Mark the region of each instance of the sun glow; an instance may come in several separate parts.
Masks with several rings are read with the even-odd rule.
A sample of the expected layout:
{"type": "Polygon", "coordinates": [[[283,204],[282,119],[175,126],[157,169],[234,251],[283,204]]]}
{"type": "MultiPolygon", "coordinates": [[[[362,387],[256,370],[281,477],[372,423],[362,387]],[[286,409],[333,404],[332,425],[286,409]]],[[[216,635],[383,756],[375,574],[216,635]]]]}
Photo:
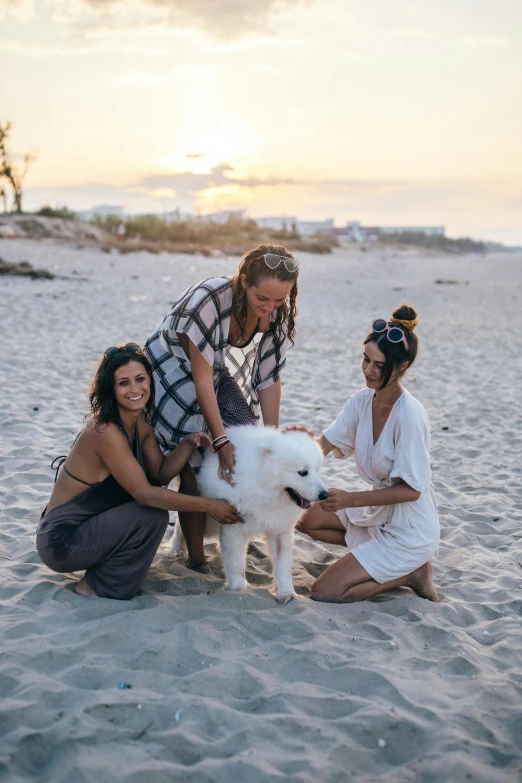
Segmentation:
{"type": "Polygon", "coordinates": [[[249,157],[262,140],[262,134],[252,130],[245,122],[226,120],[220,120],[210,123],[207,119],[199,121],[191,118],[184,130],[179,135],[178,147],[180,151],[170,155],[160,157],[153,160],[154,166],[164,171],[174,172],[187,171],[194,173],[209,173],[211,169],[224,162],[232,164],[236,161],[249,157]]]}

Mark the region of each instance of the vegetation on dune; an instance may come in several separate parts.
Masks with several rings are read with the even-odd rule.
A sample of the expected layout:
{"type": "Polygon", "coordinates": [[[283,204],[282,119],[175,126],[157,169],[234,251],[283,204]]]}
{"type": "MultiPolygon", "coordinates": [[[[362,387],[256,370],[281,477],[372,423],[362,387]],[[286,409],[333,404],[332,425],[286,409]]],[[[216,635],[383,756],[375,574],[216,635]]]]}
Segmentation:
{"type": "Polygon", "coordinates": [[[67,206],[63,206],[54,208],[49,205],[45,205],[40,208],[36,214],[40,216],[47,217],[55,217],[73,220],[77,218],[77,213],[71,210],[67,206]]]}
{"type": "Polygon", "coordinates": [[[452,239],[443,235],[429,235],[419,232],[406,232],[395,234],[381,234],[379,238],[381,243],[397,245],[409,245],[435,249],[448,253],[484,253],[497,247],[491,243],[465,238],[452,239]]]}
{"type": "MultiPolygon", "coordinates": [[[[283,245],[290,250],[297,252],[329,253],[338,243],[335,237],[321,236],[301,237],[293,226],[290,230],[272,230],[259,227],[253,219],[241,220],[231,217],[225,222],[215,222],[207,219],[195,218],[191,220],[168,222],[156,215],[139,215],[125,219],[126,238],[124,242],[116,238],[110,243],[118,246],[123,253],[144,250],[152,252],[201,252],[209,255],[217,251],[229,255],[241,255],[250,247],[266,242],[283,245]]],[[[96,216],[91,222],[98,227],[114,235],[118,226],[122,220],[118,215],[96,216]]]]}

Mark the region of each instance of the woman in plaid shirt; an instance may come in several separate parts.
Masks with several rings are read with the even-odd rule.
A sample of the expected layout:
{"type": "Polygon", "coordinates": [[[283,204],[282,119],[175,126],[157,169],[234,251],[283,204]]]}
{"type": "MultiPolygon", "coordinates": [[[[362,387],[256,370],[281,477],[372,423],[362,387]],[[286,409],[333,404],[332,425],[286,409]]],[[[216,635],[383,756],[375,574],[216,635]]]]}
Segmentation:
{"type": "MultiPolygon", "coordinates": [[[[183,293],[146,343],[146,351],[151,363],[156,387],[155,406],[151,421],[163,451],[171,451],[188,433],[209,430],[219,457],[219,476],[229,482],[233,482],[234,448],[225,436],[225,426],[246,423],[256,424],[260,417],[260,407],[264,425],[278,426],[281,394],[280,374],[285,364],[287,348],[294,342],[297,298],[298,263],[284,247],[264,244],[245,254],[233,278],[217,277],[200,282],[183,293]]],[[[180,522],[188,548],[189,566],[197,567],[205,564],[203,549],[204,516],[196,513],[180,513],[180,522]]],[[[201,455],[196,451],[181,475],[181,493],[197,494],[197,484],[193,468],[201,464],[201,455]]]]}

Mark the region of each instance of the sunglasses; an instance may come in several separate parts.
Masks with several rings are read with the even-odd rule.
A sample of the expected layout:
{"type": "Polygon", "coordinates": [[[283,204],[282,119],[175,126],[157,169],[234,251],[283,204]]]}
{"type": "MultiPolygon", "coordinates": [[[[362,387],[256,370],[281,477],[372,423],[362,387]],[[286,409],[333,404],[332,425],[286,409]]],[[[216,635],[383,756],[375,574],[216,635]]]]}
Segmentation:
{"type": "Polygon", "coordinates": [[[399,327],[394,325],[389,326],[388,322],[383,319],[375,319],[372,324],[372,332],[379,334],[387,332],[387,339],[391,342],[395,344],[402,342],[406,350],[409,351],[409,346],[403,330],[399,327]]]}
{"type": "Polygon", "coordinates": [[[141,351],[141,347],[138,343],[130,342],[121,347],[113,346],[106,349],[104,353],[104,357],[109,358],[113,358],[122,352],[137,353],[141,351]]]}
{"type": "Polygon", "coordinates": [[[270,269],[275,270],[282,262],[289,273],[293,273],[297,271],[299,267],[299,262],[293,257],[282,256],[270,253],[268,253],[260,257],[264,259],[265,263],[270,269]]]}

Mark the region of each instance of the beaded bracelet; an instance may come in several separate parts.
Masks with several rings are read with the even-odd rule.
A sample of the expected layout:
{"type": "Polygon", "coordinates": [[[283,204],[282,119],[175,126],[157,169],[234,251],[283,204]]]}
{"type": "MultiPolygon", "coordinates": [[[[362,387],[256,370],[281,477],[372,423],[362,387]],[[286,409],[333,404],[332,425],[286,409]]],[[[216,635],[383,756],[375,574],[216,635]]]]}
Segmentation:
{"type": "Polygon", "coordinates": [[[230,442],[228,438],[225,439],[225,440],[220,443],[216,446],[214,446],[214,448],[216,452],[220,450],[220,448],[221,448],[230,442]]]}
{"type": "Polygon", "coordinates": [[[227,437],[225,434],[221,436],[219,436],[213,439],[213,445],[215,445],[220,441],[228,438],[227,437]]]}

